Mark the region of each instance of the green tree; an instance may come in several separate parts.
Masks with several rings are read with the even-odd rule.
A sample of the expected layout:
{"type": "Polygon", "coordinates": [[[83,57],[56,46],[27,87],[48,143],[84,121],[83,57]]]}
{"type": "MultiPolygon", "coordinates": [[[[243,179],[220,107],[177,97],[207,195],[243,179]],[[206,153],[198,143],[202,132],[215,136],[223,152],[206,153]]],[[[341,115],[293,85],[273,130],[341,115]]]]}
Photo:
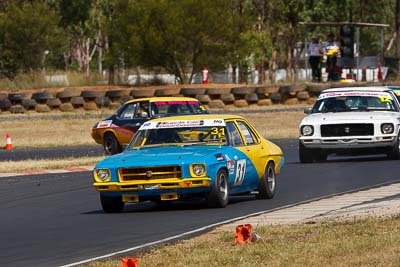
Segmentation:
{"type": "Polygon", "coordinates": [[[2,46],[1,61],[4,63],[3,66],[9,66],[14,72],[18,69],[26,72],[36,70],[44,67],[44,60],[46,51],[51,51],[56,48],[62,46],[63,40],[63,31],[58,25],[59,18],[55,12],[45,3],[32,1],[19,5],[13,2],[8,5],[5,12],[1,14],[0,19],[2,42],[2,46]]]}
{"type": "Polygon", "coordinates": [[[123,17],[118,20],[118,28],[126,28],[128,39],[122,42],[126,44],[131,57],[136,59],[137,63],[146,67],[162,67],[170,73],[175,75],[180,83],[186,83],[192,80],[195,73],[200,71],[204,64],[213,70],[219,70],[225,67],[228,49],[228,37],[231,21],[229,14],[230,6],[230,1],[224,0],[211,0],[197,1],[193,0],[171,1],[147,0],[149,1],[130,1],[127,9],[118,11],[123,17]]]}

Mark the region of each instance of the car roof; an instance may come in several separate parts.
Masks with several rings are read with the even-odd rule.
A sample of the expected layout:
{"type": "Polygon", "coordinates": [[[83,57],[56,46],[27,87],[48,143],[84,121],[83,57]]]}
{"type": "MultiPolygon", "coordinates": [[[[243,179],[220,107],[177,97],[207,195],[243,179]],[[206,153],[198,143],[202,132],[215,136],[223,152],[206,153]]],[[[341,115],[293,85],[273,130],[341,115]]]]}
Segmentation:
{"type": "Polygon", "coordinates": [[[178,116],[168,117],[164,117],[153,119],[150,121],[157,122],[169,121],[180,120],[198,120],[207,119],[224,120],[237,119],[244,120],[244,118],[240,116],[235,115],[223,114],[200,114],[198,115],[188,115],[178,116]]]}
{"type": "Polygon", "coordinates": [[[126,103],[132,103],[144,101],[156,102],[157,101],[194,101],[199,102],[199,100],[195,98],[187,97],[148,97],[146,98],[139,98],[127,101],[126,103]]]}
{"type": "Polygon", "coordinates": [[[336,92],[361,91],[366,91],[381,92],[385,92],[392,91],[391,89],[383,86],[372,86],[370,87],[348,87],[332,88],[324,90],[320,93],[336,92]]]}

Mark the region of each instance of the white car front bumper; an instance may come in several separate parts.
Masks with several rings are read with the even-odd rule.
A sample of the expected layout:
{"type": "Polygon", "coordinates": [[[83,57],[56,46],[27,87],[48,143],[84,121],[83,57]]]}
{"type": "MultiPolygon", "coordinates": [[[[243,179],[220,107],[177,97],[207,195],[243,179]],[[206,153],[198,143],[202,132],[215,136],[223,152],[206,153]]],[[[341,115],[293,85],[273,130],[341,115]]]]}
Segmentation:
{"type": "Polygon", "coordinates": [[[340,137],[300,137],[299,140],[305,147],[309,148],[332,149],[340,149],[363,148],[386,147],[390,147],[394,145],[396,141],[397,135],[386,135],[384,136],[362,136],[340,137]]]}

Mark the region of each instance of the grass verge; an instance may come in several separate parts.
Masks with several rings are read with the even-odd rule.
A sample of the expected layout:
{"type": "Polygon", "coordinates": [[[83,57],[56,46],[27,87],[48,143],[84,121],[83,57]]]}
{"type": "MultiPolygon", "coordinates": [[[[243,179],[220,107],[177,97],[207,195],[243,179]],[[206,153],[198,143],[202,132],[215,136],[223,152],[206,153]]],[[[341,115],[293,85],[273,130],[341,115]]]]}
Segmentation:
{"type": "Polygon", "coordinates": [[[29,171],[35,171],[55,169],[84,166],[89,166],[94,165],[105,157],[82,157],[78,158],[52,159],[35,160],[13,161],[0,161],[0,173],[17,173],[29,171]]]}
{"type": "MultiPolygon", "coordinates": [[[[270,267],[279,266],[399,266],[400,258],[400,217],[382,219],[374,218],[342,222],[327,222],[312,224],[269,226],[258,227],[253,231],[262,236],[262,240],[246,245],[233,245],[234,233],[228,232],[221,232],[217,230],[189,240],[182,241],[173,245],[167,245],[153,249],[149,252],[138,255],[139,261],[139,266],[180,266],[184,267],[213,266],[266,266],[270,267]]],[[[114,259],[94,262],[87,265],[92,267],[121,266],[121,260],[114,259]]]]}

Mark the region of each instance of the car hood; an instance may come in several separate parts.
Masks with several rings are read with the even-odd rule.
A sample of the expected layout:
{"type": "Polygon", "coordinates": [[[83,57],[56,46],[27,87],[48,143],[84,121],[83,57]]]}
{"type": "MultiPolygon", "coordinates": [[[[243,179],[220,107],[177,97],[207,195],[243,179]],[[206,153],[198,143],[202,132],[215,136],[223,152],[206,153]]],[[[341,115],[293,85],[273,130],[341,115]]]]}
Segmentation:
{"type": "Polygon", "coordinates": [[[319,113],[311,114],[305,117],[302,121],[301,125],[307,124],[311,124],[316,123],[314,124],[333,123],[346,123],[369,122],[386,120],[390,121],[395,120],[396,122],[399,117],[400,119],[400,113],[396,112],[378,111],[359,111],[355,112],[346,112],[324,113],[319,113]]]}
{"type": "Polygon", "coordinates": [[[143,148],[136,150],[127,150],[122,153],[106,158],[97,164],[95,168],[104,167],[125,167],[134,165],[137,166],[147,166],[181,164],[189,162],[205,162],[205,157],[211,154],[219,154],[224,148],[224,146],[188,146],[176,145],[178,146],[156,147],[143,148]]]}

